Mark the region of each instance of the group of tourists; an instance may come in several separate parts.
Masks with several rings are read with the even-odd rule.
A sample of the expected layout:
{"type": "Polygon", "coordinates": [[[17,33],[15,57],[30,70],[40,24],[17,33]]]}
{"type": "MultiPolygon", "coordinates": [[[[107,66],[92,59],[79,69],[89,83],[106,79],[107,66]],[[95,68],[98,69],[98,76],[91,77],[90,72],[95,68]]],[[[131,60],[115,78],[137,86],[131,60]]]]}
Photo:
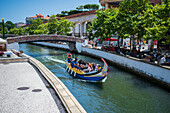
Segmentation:
{"type": "Polygon", "coordinates": [[[74,59],[72,59],[72,54],[69,52],[67,53],[68,63],[70,63],[72,68],[75,68],[85,72],[98,71],[102,70],[101,69],[101,66],[99,64],[91,63],[87,62],[81,59],[79,60],[78,61],[77,57],[74,59]]]}

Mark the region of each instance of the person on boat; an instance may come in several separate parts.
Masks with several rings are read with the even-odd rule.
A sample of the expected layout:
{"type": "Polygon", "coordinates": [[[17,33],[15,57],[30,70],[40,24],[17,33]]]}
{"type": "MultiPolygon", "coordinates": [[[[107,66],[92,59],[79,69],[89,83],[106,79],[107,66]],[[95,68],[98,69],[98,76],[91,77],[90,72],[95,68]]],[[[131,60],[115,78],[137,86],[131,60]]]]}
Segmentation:
{"type": "Polygon", "coordinates": [[[77,62],[80,64],[81,64],[85,65],[84,61],[81,59],[77,62]]]}
{"type": "Polygon", "coordinates": [[[67,54],[68,62],[69,64],[72,60],[72,55],[69,51],[67,54]]]}
{"type": "Polygon", "coordinates": [[[71,67],[74,68],[75,67],[74,62],[75,61],[71,61],[71,67]]]}
{"type": "Polygon", "coordinates": [[[79,69],[79,65],[77,61],[77,56],[74,61],[71,62],[71,64],[72,68],[76,67],[74,68],[79,69]]]}
{"type": "Polygon", "coordinates": [[[89,72],[93,69],[91,69],[91,64],[87,62],[86,61],[85,69],[82,70],[85,72],[89,72]]]}
{"type": "Polygon", "coordinates": [[[100,71],[101,67],[98,63],[95,68],[96,71],[100,71]]]}
{"type": "Polygon", "coordinates": [[[91,63],[92,72],[94,69],[95,71],[95,66],[96,68],[95,63],[91,63]]]}

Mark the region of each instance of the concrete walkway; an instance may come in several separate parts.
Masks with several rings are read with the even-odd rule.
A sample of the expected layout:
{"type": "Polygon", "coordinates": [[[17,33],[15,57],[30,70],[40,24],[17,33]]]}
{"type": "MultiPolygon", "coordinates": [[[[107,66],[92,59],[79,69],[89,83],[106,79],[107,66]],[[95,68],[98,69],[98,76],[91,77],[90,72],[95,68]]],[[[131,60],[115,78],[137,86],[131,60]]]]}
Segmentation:
{"type": "Polygon", "coordinates": [[[50,86],[37,70],[32,65],[27,62],[19,62],[17,63],[0,63],[0,112],[5,113],[57,113],[62,112],[62,113],[66,112],[64,107],[63,107],[61,102],[58,98],[55,93],[50,86]]]}

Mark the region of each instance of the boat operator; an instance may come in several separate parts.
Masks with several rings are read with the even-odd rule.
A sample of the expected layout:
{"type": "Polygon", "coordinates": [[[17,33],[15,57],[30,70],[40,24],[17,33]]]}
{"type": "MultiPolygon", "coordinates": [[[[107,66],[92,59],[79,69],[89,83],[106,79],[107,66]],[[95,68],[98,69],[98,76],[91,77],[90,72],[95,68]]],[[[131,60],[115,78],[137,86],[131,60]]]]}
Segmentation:
{"type": "Polygon", "coordinates": [[[72,60],[72,55],[69,51],[67,54],[68,62],[69,64],[72,60]]]}

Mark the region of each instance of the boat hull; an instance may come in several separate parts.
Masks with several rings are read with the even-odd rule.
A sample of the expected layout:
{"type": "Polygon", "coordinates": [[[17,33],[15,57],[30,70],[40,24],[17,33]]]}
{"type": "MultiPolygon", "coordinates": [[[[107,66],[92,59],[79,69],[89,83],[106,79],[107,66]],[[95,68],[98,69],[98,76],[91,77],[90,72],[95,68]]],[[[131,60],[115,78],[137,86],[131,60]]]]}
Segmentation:
{"type": "Polygon", "coordinates": [[[75,68],[72,68],[70,64],[66,61],[66,69],[69,73],[69,74],[73,76],[84,80],[94,81],[98,82],[96,81],[101,81],[106,78],[107,74],[107,69],[104,68],[97,72],[93,72],[85,73],[84,72],[79,70],[75,68]]]}

